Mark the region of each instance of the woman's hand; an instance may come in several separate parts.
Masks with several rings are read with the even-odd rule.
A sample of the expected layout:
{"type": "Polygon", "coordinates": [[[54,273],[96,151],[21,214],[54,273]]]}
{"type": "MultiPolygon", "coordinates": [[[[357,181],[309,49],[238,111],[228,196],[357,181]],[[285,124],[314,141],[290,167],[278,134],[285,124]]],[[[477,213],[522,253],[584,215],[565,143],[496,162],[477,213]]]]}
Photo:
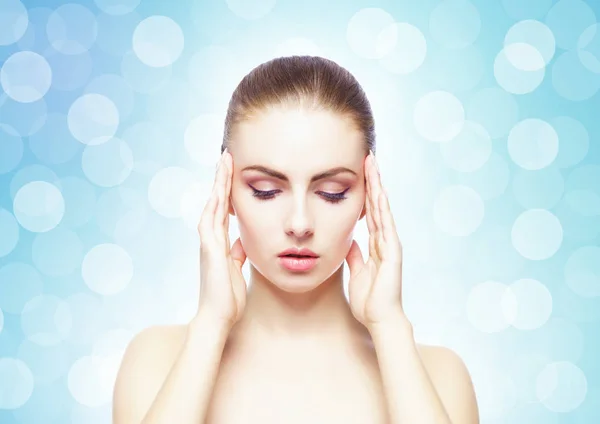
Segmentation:
{"type": "Polygon", "coordinates": [[[212,194],[203,211],[198,228],[200,239],[200,296],[197,316],[202,316],[215,321],[219,325],[224,325],[228,331],[237,322],[242,315],[246,302],[246,283],[242,273],[242,266],[247,258],[239,237],[230,248],[229,233],[229,203],[233,170],[233,158],[226,149],[222,154],[216,174],[212,194]]]}
{"type": "Polygon", "coordinates": [[[402,305],[402,247],[397,234],[387,195],[382,186],[379,171],[372,153],[367,156],[365,163],[365,171],[367,188],[366,215],[369,234],[369,259],[365,264],[360,248],[354,239],[346,259],[350,268],[349,291],[349,301],[352,312],[355,318],[370,330],[379,324],[395,319],[405,317],[402,305]]]}

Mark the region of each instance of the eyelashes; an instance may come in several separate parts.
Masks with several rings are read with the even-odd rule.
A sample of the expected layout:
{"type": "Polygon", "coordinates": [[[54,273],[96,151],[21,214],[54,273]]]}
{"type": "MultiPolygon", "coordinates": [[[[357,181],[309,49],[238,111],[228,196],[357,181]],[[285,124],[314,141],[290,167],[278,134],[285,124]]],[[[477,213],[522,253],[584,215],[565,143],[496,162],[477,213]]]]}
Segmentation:
{"type": "MultiPolygon", "coordinates": [[[[338,203],[342,201],[347,198],[345,195],[350,188],[348,188],[343,191],[344,192],[336,193],[319,192],[325,200],[330,203],[338,203]]],[[[275,195],[279,190],[261,191],[256,189],[251,186],[249,186],[253,191],[253,196],[261,200],[268,200],[273,199],[275,195]]]]}

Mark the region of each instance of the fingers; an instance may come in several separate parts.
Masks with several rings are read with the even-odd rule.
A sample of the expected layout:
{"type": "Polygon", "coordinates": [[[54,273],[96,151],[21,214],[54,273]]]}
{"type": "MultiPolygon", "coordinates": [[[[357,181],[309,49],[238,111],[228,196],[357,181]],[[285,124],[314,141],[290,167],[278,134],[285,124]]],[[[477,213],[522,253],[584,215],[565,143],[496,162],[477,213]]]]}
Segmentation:
{"type": "Polygon", "coordinates": [[[376,160],[374,156],[372,156],[370,161],[371,163],[369,167],[370,169],[371,195],[373,216],[374,224],[376,229],[375,232],[380,233],[382,228],[381,219],[380,209],[379,204],[379,198],[381,191],[379,172],[377,169],[376,160]]]}
{"type": "Polygon", "coordinates": [[[204,208],[198,227],[201,240],[205,242],[210,238],[214,240],[215,229],[215,225],[217,221],[217,216],[219,212],[220,199],[222,195],[220,194],[223,177],[222,174],[222,164],[223,154],[219,160],[213,185],[211,195],[204,208]]]}
{"type": "Polygon", "coordinates": [[[366,211],[367,224],[368,230],[370,234],[374,234],[375,231],[375,227],[373,219],[372,211],[371,190],[370,186],[369,169],[370,163],[369,165],[369,160],[365,160],[365,172],[366,198],[365,204],[367,213],[366,211]]]}
{"type": "Polygon", "coordinates": [[[213,185],[213,189],[211,195],[206,204],[203,211],[198,227],[201,243],[204,244],[212,232],[213,225],[214,219],[214,213],[218,204],[218,197],[216,187],[217,186],[213,185]]]}
{"type": "Polygon", "coordinates": [[[366,167],[365,172],[367,183],[367,199],[366,203],[367,207],[367,223],[369,231],[369,256],[373,257],[375,260],[379,260],[379,256],[377,246],[377,234],[378,230],[374,218],[374,213],[375,205],[373,199],[373,188],[372,165],[372,153],[370,153],[366,162],[366,167]]]}
{"type": "Polygon", "coordinates": [[[226,237],[224,229],[224,225],[226,210],[226,206],[228,198],[228,189],[230,176],[230,172],[226,162],[227,151],[225,150],[221,156],[215,183],[218,196],[218,205],[214,215],[213,229],[219,240],[221,242],[225,243],[226,237]]]}
{"type": "Polygon", "coordinates": [[[229,230],[229,212],[231,197],[231,191],[233,175],[233,158],[226,148],[225,152],[226,155],[224,160],[228,170],[227,185],[225,192],[225,196],[224,213],[225,217],[224,221],[223,228],[225,232],[225,245],[228,251],[230,247],[229,230]]]}

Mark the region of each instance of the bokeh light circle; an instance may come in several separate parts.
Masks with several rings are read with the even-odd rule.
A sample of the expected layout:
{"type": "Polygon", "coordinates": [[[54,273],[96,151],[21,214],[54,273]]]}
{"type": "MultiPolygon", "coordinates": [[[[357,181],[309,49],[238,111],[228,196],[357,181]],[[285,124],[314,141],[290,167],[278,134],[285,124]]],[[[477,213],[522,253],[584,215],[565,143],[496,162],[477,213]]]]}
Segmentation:
{"type": "Polygon", "coordinates": [[[95,41],[97,36],[97,26],[95,15],[88,9],[82,5],[75,3],[67,3],[56,8],[51,14],[48,19],[46,30],[48,39],[54,49],[64,54],[71,55],[80,54],[86,52],[91,48],[95,41]]]}
{"type": "Polygon", "coordinates": [[[135,10],[138,6],[142,0],[94,0],[97,7],[107,14],[112,15],[125,15],[130,13],[135,10]]]}
{"type": "Polygon", "coordinates": [[[130,256],[121,246],[109,243],[101,244],[95,246],[86,253],[82,263],[82,274],[85,284],[93,291],[102,295],[113,295],[124,290],[130,282],[133,276],[133,263],[130,256]]]}
{"type": "Polygon", "coordinates": [[[34,181],[27,184],[20,188],[16,194],[13,203],[13,208],[15,215],[21,226],[32,232],[46,232],[56,227],[60,222],[64,214],[65,206],[61,191],[53,184],[43,181],[34,181]]]}
{"type": "Polygon", "coordinates": [[[513,95],[497,87],[488,87],[480,90],[473,94],[468,103],[467,108],[467,118],[472,121],[481,123],[493,139],[499,138],[505,136],[511,130],[518,120],[519,112],[519,106],[513,95]]]}
{"type": "Polygon", "coordinates": [[[569,116],[559,116],[551,119],[549,122],[555,130],[558,135],[559,141],[559,148],[557,156],[554,162],[559,168],[566,168],[579,164],[588,154],[590,137],[587,128],[578,120],[569,116]]]}
{"type": "Polygon", "coordinates": [[[417,131],[421,136],[428,140],[436,142],[445,142],[449,141],[458,135],[461,131],[464,124],[465,116],[463,105],[453,94],[443,91],[435,91],[426,94],[419,99],[415,105],[413,117],[414,124],[417,131]]]}
{"type": "Polygon", "coordinates": [[[346,40],[353,52],[360,57],[367,59],[381,59],[391,52],[398,40],[393,38],[394,31],[389,29],[395,22],[393,16],[383,9],[377,8],[364,8],[355,13],[349,20],[346,31],[346,40]]]}
{"type": "Polygon", "coordinates": [[[140,22],[134,31],[132,42],[133,50],[139,59],[148,66],[153,67],[163,67],[171,65],[178,59],[182,52],[184,47],[184,38],[183,33],[179,25],[172,19],[166,16],[155,15],[147,18],[140,22]]]}
{"type": "Polygon", "coordinates": [[[544,59],[540,52],[534,47],[525,43],[514,43],[506,46],[499,52],[494,61],[494,75],[498,84],[505,90],[510,93],[520,95],[530,93],[536,89],[543,81],[545,74],[545,66],[544,59]]]}
{"type": "Polygon", "coordinates": [[[408,74],[417,70],[423,63],[426,57],[427,51],[427,43],[424,35],[416,26],[403,22],[396,22],[386,27],[382,32],[380,36],[386,38],[388,37],[396,41],[389,42],[395,46],[392,50],[379,60],[379,62],[383,68],[392,73],[400,75],[408,74]]]}
{"type": "Polygon", "coordinates": [[[73,102],[69,109],[68,116],[68,126],[73,136],[83,144],[92,145],[102,144],[113,137],[119,125],[119,115],[118,110],[114,103],[104,95],[93,93],[89,93],[81,96],[73,102]]]}
{"type": "Polygon", "coordinates": [[[504,330],[510,326],[510,321],[506,316],[506,309],[516,310],[517,300],[507,285],[496,281],[485,281],[474,286],[469,293],[466,306],[467,310],[467,317],[471,325],[485,333],[495,333],[504,330]]]}
{"type": "Polygon", "coordinates": [[[555,41],[552,32],[546,25],[539,21],[530,19],[521,21],[513,25],[508,31],[504,40],[504,46],[525,44],[534,48],[534,60],[525,54],[517,54],[522,52],[527,54],[527,49],[520,51],[517,47],[514,51],[508,50],[505,52],[509,61],[518,69],[528,71],[535,71],[547,65],[553,57],[555,52],[555,41]],[[535,52],[539,52],[543,60],[540,62],[535,52]]]}
{"type": "Polygon", "coordinates": [[[556,216],[549,211],[542,209],[530,209],[521,213],[515,220],[513,224],[511,233],[512,243],[515,249],[524,257],[531,260],[544,260],[553,256],[562,245],[563,237],[563,230],[560,222],[556,216]]]}
{"type": "Polygon", "coordinates": [[[543,120],[535,118],[529,118],[523,120],[516,124],[510,132],[507,141],[508,151],[512,160],[519,166],[524,169],[531,170],[538,170],[546,167],[552,163],[558,154],[559,146],[559,140],[558,135],[554,129],[550,124],[543,120]]]}
{"type": "Polygon", "coordinates": [[[600,75],[592,72],[584,66],[576,51],[566,51],[559,55],[554,61],[552,67],[552,84],[557,93],[562,97],[568,100],[575,101],[583,101],[588,99],[595,95],[600,88],[600,75]]]}
{"type": "Polygon", "coordinates": [[[482,167],[489,158],[492,152],[492,143],[489,135],[483,126],[477,123],[469,121],[465,121],[463,128],[459,134],[451,140],[440,145],[442,156],[446,164],[457,171],[466,172],[472,172],[482,167]]]}
{"type": "Polygon", "coordinates": [[[0,409],[10,410],[19,408],[29,400],[33,392],[35,383],[32,372],[24,361],[17,359],[4,357],[0,357],[0,409]]]}
{"type": "Polygon", "coordinates": [[[226,0],[226,3],[229,9],[236,15],[247,20],[257,20],[268,14],[276,5],[276,0],[226,0]]]}
{"type": "Polygon", "coordinates": [[[10,56],[3,64],[0,71],[0,82],[6,94],[16,101],[24,103],[29,103],[34,102],[42,98],[48,91],[52,82],[52,71],[46,59],[37,53],[29,51],[20,51],[10,56]]]}
{"type": "Polygon", "coordinates": [[[20,40],[28,29],[29,19],[27,10],[21,1],[17,0],[3,0],[2,4],[0,7],[0,46],[4,46],[12,44],[20,40]]]}
{"type": "Polygon", "coordinates": [[[557,46],[565,50],[570,50],[575,48],[579,37],[585,29],[596,22],[596,17],[592,8],[584,0],[558,0],[548,12],[545,18],[545,22],[554,35],[557,46]]]}
{"type": "Polygon", "coordinates": [[[564,272],[565,276],[565,280],[570,289],[579,295],[585,297],[600,297],[600,246],[581,246],[570,255],[566,263],[564,272]]]}
{"type": "Polygon", "coordinates": [[[467,0],[442,0],[431,13],[429,21],[429,26],[432,38],[438,43],[448,48],[459,49],[464,48],[474,43],[478,38],[481,28],[481,21],[479,13],[474,4],[467,0]]]}
{"type": "Polygon", "coordinates": [[[571,411],[579,406],[584,400],[587,392],[588,384],[584,372],[576,365],[567,361],[559,361],[547,365],[540,373],[536,379],[538,400],[547,408],[554,412],[565,413],[571,411]]]}
{"type": "Polygon", "coordinates": [[[580,36],[577,43],[577,51],[581,62],[586,68],[595,73],[600,73],[600,24],[596,23],[589,26],[580,36]]]}
{"type": "Polygon", "coordinates": [[[102,187],[112,187],[121,184],[128,178],[132,171],[133,167],[133,156],[131,148],[124,141],[116,137],[114,137],[109,140],[99,145],[88,145],[83,152],[82,157],[81,168],[88,179],[95,184],[102,187]]]}
{"type": "Polygon", "coordinates": [[[72,316],[68,304],[64,301],[55,295],[41,294],[31,299],[25,304],[21,314],[21,328],[27,339],[41,346],[53,346],[63,342],[67,339],[72,325],[72,316]]]}
{"type": "Polygon", "coordinates": [[[508,288],[513,294],[517,301],[517,306],[516,313],[510,321],[511,325],[520,330],[533,330],[539,328],[547,322],[551,315],[553,303],[551,292],[546,286],[536,279],[528,278],[522,278],[510,284],[508,288]]]}

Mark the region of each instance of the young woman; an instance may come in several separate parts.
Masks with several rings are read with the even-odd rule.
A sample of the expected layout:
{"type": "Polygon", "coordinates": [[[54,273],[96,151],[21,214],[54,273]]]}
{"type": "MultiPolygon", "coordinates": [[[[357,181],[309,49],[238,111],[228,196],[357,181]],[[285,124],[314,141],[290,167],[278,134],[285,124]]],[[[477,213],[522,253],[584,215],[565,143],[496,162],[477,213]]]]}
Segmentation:
{"type": "Polygon", "coordinates": [[[198,227],[200,238],[200,296],[197,314],[186,326],[153,326],[136,335],[126,350],[114,389],[113,424],[228,424],[247,423],[478,424],[477,404],[470,376],[462,360],[452,350],[439,346],[427,346],[415,343],[411,324],[403,312],[401,292],[402,249],[373,153],[375,146],[374,120],[368,100],[354,76],[334,62],[321,57],[295,56],[275,59],[257,67],[244,78],[234,92],[226,118],[221,160],[216,174],[213,193],[204,210],[198,227]],[[365,216],[370,236],[367,262],[352,236],[356,223],[365,216]],[[229,215],[236,215],[241,236],[231,246],[228,234],[229,215]],[[348,301],[343,290],[343,261],[349,265],[348,301]],[[247,258],[250,264],[249,290],[241,270],[247,258]]]}

